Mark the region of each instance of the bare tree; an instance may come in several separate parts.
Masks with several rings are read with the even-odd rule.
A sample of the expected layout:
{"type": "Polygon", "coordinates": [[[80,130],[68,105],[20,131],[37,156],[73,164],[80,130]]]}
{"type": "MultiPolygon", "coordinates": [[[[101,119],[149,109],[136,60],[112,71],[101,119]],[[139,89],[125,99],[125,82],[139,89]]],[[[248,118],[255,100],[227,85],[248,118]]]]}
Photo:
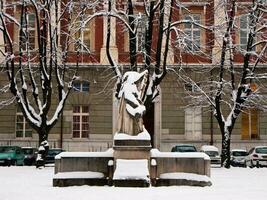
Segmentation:
{"type": "Polygon", "coordinates": [[[146,113],[149,109],[153,104],[153,100],[158,96],[159,92],[158,87],[168,72],[168,65],[174,52],[174,49],[178,49],[179,37],[181,35],[188,35],[183,32],[181,27],[185,24],[195,25],[205,29],[209,29],[191,17],[188,19],[179,19],[174,16],[174,13],[183,10],[188,11],[188,9],[179,2],[172,0],[149,0],[133,1],[135,0],[120,1],[106,0],[104,9],[102,14],[98,12],[98,16],[102,15],[106,17],[107,34],[106,37],[106,52],[108,60],[116,76],[117,82],[116,92],[118,99],[122,88],[123,77],[124,75],[122,69],[127,69],[124,71],[133,71],[142,72],[146,70],[148,71],[148,76],[145,82],[146,87],[144,89],[141,101],[146,107],[146,113]],[[116,24],[123,28],[123,33],[128,35],[129,62],[122,67],[123,64],[117,62],[112,55],[110,45],[112,38],[111,26],[117,25],[116,24]]]}
{"type": "Polygon", "coordinates": [[[144,93],[145,93],[143,100],[148,107],[151,102],[158,94],[157,87],[165,76],[167,72],[166,63],[168,54],[170,39],[170,32],[173,7],[174,1],[139,1],[139,8],[142,4],[142,8],[138,10],[136,5],[136,1],[129,0],[125,1],[120,1],[116,2],[111,0],[107,0],[107,34],[106,47],[108,59],[118,79],[117,86],[117,94],[121,88],[120,86],[122,81],[122,73],[119,64],[115,62],[110,52],[111,26],[111,18],[114,18],[125,27],[125,31],[128,32],[129,42],[129,55],[130,59],[129,68],[130,71],[139,71],[148,70],[150,75],[147,81],[147,86],[144,93]],[[162,41],[165,40],[165,43],[162,41]]]}
{"type": "MultiPolygon", "coordinates": [[[[228,169],[230,166],[230,149],[231,135],[237,119],[241,112],[248,108],[257,108],[262,110],[266,110],[266,94],[264,82],[267,77],[265,72],[259,66],[266,62],[266,50],[267,44],[266,35],[266,2],[259,0],[254,0],[245,6],[234,0],[229,1],[219,1],[215,8],[215,12],[214,17],[221,18],[217,14],[222,14],[219,9],[224,11],[224,19],[221,24],[215,24],[214,29],[216,41],[220,41],[218,47],[221,56],[211,55],[215,61],[211,67],[203,67],[201,72],[205,71],[205,76],[202,75],[202,80],[197,80],[191,77],[186,70],[182,69],[177,74],[181,81],[196,87],[198,92],[190,97],[192,105],[205,106],[210,106],[210,110],[217,120],[220,130],[222,138],[222,165],[228,169]],[[240,40],[245,40],[242,45],[234,40],[239,35],[240,40]],[[218,62],[215,60],[218,56],[218,62]]],[[[200,73],[200,71],[196,72],[193,73],[200,73]]]]}
{"type": "Polygon", "coordinates": [[[42,165],[49,147],[48,140],[49,133],[57,122],[63,110],[67,98],[73,86],[73,82],[78,78],[76,75],[80,60],[81,41],[75,37],[82,27],[83,20],[82,17],[86,10],[91,8],[91,4],[80,1],[32,0],[27,0],[5,1],[1,0],[0,21],[1,24],[0,29],[3,35],[4,43],[4,48],[1,52],[4,58],[4,69],[9,81],[8,87],[16,99],[18,106],[28,123],[39,134],[39,148],[38,152],[37,165],[42,165]],[[67,63],[71,45],[76,47],[76,65],[70,67],[67,63]],[[14,30],[18,30],[18,39],[12,35],[11,26],[14,30]],[[33,32],[31,28],[34,28],[36,32],[33,32]]]}

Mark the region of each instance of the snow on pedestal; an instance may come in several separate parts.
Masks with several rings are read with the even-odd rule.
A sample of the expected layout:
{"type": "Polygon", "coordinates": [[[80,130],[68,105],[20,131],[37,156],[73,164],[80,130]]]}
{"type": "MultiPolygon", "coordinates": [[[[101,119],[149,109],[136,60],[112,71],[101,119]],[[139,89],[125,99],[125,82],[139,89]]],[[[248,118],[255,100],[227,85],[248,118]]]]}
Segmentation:
{"type": "Polygon", "coordinates": [[[114,138],[114,140],[151,140],[150,134],[147,131],[143,126],[144,131],[138,134],[139,135],[132,136],[134,135],[130,135],[123,133],[115,133],[114,138]]]}
{"type": "Polygon", "coordinates": [[[116,162],[116,169],[114,173],[113,180],[145,180],[146,182],[150,182],[149,181],[148,160],[145,159],[135,160],[117,159],[116,162]]]}

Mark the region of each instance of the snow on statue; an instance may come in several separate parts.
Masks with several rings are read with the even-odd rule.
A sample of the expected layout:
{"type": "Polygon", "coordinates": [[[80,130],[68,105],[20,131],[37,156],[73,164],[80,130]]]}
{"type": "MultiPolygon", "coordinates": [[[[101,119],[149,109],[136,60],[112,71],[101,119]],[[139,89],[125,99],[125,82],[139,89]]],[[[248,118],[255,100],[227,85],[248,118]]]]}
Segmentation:
{"type": "Polygon", "coordinates": [[[118,128],[117,133],[124,133],[130,135],[138,135],[138,134],[146,131],[143,125],[143,120],[142,118],[146,110],[145,106],[143,104],[142,99],[144,96],[147,81],[148,71],[146,70],[140,73],[133,71],[126,72],[122,78],[122,85],[118,96],[120,100],[119,109],[118,124],[118,128]]]}

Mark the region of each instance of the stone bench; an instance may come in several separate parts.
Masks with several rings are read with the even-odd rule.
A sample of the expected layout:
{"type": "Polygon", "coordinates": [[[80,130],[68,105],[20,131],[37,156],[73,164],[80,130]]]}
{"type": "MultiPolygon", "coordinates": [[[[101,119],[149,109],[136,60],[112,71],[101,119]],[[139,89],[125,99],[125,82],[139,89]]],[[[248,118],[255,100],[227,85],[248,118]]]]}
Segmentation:
{"type": "Polygon", "coordinates": [[[151,152],[151,164],[150,171],[151,181],[152,185],[157,186],[183,185],[202,186],[207,186],[211,185],[210,176],[210,158],[204,153],[194,153],[160,152],[154,148],[151,152]]]}
{"type": "Polygon", "coordinates": [[[53,186],[57,186],[62,187],[66,186],[83,185],[108,185],[111,180],[113,171],[113,150],[111,149],[106,152],[64,152],[56,156],[55,163],[55,174],[53,180],[53,186]]]}

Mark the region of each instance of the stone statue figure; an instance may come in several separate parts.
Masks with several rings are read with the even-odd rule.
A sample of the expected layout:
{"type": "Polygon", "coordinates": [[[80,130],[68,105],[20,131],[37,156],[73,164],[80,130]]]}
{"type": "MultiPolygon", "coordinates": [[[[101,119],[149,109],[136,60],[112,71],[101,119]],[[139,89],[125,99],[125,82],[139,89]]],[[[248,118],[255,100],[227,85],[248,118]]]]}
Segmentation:
{"type": "Polygon", "coordinates": [[[143,104],[142,99],[145,94],[144,94],[146,86],[148,71],[146,70],[140,73],[134,71],[130,71],[125,73],[122,79],[122,84],[121,89],[118,96],[120,98],[118,118],[118,128],[117,133],[124,133],[130,135],[137,135],[144,131],[143,122],[142,117],[146,110],[145,106],[143,104]]]}

